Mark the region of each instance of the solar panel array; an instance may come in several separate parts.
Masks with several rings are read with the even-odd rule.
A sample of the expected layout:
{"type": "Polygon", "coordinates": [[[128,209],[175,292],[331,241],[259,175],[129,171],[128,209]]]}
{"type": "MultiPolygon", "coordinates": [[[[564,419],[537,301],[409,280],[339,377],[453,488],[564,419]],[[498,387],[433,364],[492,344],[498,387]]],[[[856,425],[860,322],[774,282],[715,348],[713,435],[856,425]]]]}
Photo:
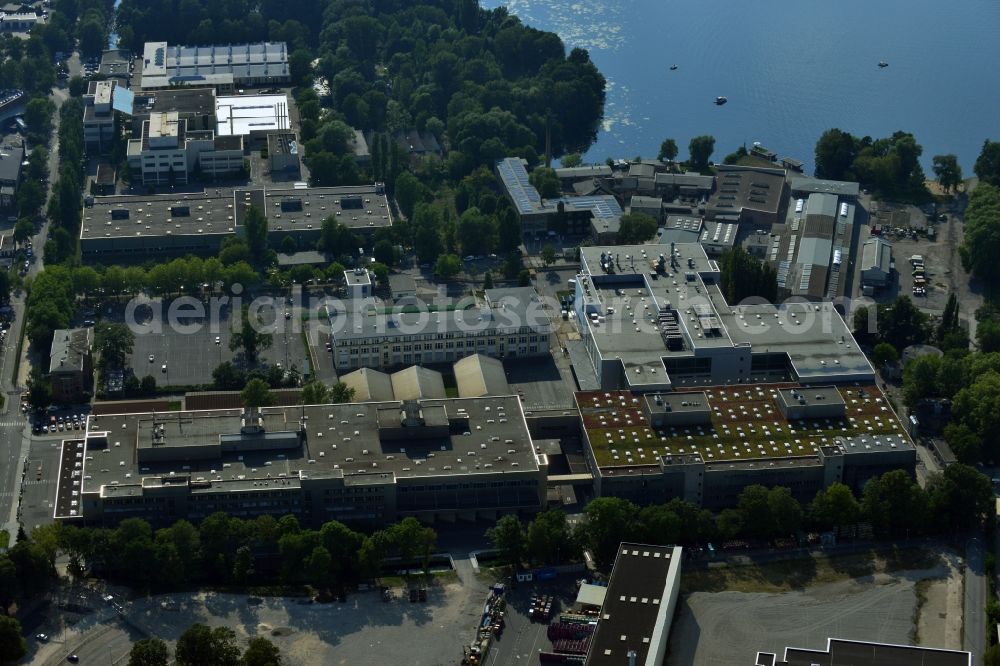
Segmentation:
{"type": "Polygon", "coordinates": [[[507,158],[497,164],[497,170],[510,196],[521,214],[529,214],[537,211],[541,206],[541,198],[536,189],[531,185],[528,174],[522,163],[517,158],[507,158]]]}

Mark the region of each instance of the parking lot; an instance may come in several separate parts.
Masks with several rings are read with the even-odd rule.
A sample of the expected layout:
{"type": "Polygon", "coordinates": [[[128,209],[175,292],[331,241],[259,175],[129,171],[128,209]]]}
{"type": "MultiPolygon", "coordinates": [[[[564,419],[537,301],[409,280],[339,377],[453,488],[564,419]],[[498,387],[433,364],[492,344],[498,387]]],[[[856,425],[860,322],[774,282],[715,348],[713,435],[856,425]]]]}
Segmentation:
{"type": "MultiPolygon", "coordinates": [[[[755,588],[767,589],[769,585],[787,586],[788,576],[745,576],[739,591],[716,585],[686,595],[679,604],[679,614],[671,631],[667,666],[728,666],[751,663],[757,651],[782,652],[785,646],[824,648],[828,636],[901,644],[915,644],[961,649],[962,599],[961,561],[953,553],[945,553],[940,559],[915,562],[915,569],[892,570],[884,566],[864,567],[852,559],[849,564],[833,561],[831,569],[818,572],[814,583],[777,593],[750,591],[755,588]]],[[[801,569],[808,570],[810,563],[804,563],[801,569]]]]}
{"type": "MultiPolygon", "coordinates": [[[[212,383],[212,370],[224,362],[239,358],[229,347],[231,336],[231,313],[228,307],[219,309],[219,317],[184,318],[179,320],[180,326],[169,326],[164,315],[160,322],[150,318],[152,307],[160,307],[160,300],[149,302],[150,309],[140,310],[137,319],[141,323],[135,327],[135,341],[130,364],[139,379],[147,375],[153,376],[159,386],[186,386],[212,383]]],[[[282,368],[288,369],[294,366],[300,370],[309,368],[308,355],[305,349],[297,307],[278,304],[261,308],[261,321],[267,325],[273,324],[271,347],[259,353],[259,362],[268,365],[280,363],[282,368]]],[[[164,305],[161,310],[165,315],[168,309],[164,305]]]]}
{"type": "Polygon", "coordinates": [[[473,577],[471,584],[456,582],[448,576],[446,582],[430,584],[426,602],[410,603],[404,588],[395,588],[392,601],[384,602],[376,590],[349,595],[345,603],[306,603],[306,598],[282,597],[253,598],[245,595],[198,592],[128,598],[128,590],[112,590],[124,609],[120,618],[90,593],[77,602],[78,590],[59,589],[59,601],[24,628],[31,634],[44,631],[52,637],[48,644],[29,640],[32,663],[59,663],[72,651],[80,655],[82,664],[119,658],[129,649],[129,644],[146,634],[161,637],[171,645],[194,622],[233,628],[242,647],[250,637],[265,636],[279,646],[286,666],[305,666],[315,664],[379,664],[404,663],[419,666],[453,666],[461,661],[463,640],[471,634],[480,614],[486,586],[473,577]],[[88,646],[103,645],[109,635],[115,637],[114,652],[93,653],[94,660],[83,661],[88,646]],[[57,606],[68,598],[85,607],[85,613],[67,613],[57,606]]]}

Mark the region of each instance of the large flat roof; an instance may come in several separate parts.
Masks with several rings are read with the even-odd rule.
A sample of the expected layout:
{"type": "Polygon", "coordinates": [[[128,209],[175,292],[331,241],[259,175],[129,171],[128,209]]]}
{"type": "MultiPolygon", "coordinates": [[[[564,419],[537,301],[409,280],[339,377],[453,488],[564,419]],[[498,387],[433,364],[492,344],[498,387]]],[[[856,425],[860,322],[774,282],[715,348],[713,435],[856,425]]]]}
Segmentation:
{"type": "Polygon", "coordinates": [[[146,92],[136,95],[134,106],[134,111],[137,116],[148,113],[174,111],[182,115],[188,115],[192,114],[209,116],[215,113],[216,107],[216,96],[214,88],[179,88],[146,92]]]}
{"type": "Polygon", "coordinates": [[[633,650],[636,654],[634,663],[638,666],[648,666],[662,650],[662,645],[668,638],[665,629],[673,619],[665,616],[675,587],[680,585],[681,548],[676,546],[664,546],[622,543],[618,551],[586,662],[587,666],[619,666],[630,663],[626,655],[633,650]]]}
{"type": "Polygon", "coordinates": [[[781,170],[720,165],[716,180],[716,188],[709,199],[707,209],[718,215],[738,215],[744,208],[772,213],[776,213],[781,205],[785,179],[781,170]]]}
{"type": "Polygon", "coordinates": [[[267,95],[252,95],[225,97],[218,97],[216,101],[216,114],[217,132],[220,136],[235,135],[247,135],[255,131],[290,130],[287,96],[282,94],[269,94],[267,95]]]}
{"type": "MultiPolygon", "coordinates": [[[[846,453],[914,447],[883,394],[874,384],[824,389],[837,392],[846,405],[845,417],[792,420],[785,419],[779,406],[779,391],[799,386],[795,384],[760,384],[741,386],[709,387],[697,392],[675,392],[663,394],[674,400],[686,398],[700,404],[705,398],[711,411],[710,424],[653,428],[649,422],[641,396],[628,391],[605,391],[577,392],[576,399],[595,459],[602,469],[637,467],[658,465],[661,458],[694,454],[707,464],[733,461],[766,463],[783,459],[817,457],[822,446],[844,446],[846,453]]],[[[816,394],[816,388],[802,389],[803,394],[816,394]]]]}
{"type": "Polygon", "coordinates": [[[201,191],[156,195],[122,195],[93,198],[93,205],[84,207],[81,239],[92,239],[118,237],[235,233],[235,227],[241,224],[249,204],[255,206],[268,217],[269,232],[319,230],[325,217],[333,216],[347,228],[358,230],[391,226],[392,221],[386,196],[373,185],[297,189],[293,188],[212,188],[201,191]]]}
{"type": "Polygon", "coordinates": [[[709,351],[748,345],[753,353],[786,353],[796,379],[806,381],[869,378],[875,373],[853,339],[846,323],[831,303],[789,302],[775,305],[768,303],[729,306],[718,287],[720,269],[699,243],[581,247],[580,306],[604,317],[602,322],[583,317],[579,324],[594,341],[601,358],[622,360],[632,384],[647,378],[659,384],[666,379],[662,359],[709,355],[709,351]],[[661,333],[660,314],[664,309],[675,312],[683,345],[669,350],[661,333]],[[669,260],[672,246],[676,259],[672,266],[669,260]],[[661,255],[666,259],[662,270],[658,268],[661,255]]]}
{"type": "Polygon", "coordinates": [[[207,482],[206,491],[219,492],[267,482],[296,484],[301,473],[313,477],[388,474],[395,478],[490,474],[506,470],[527,471],[539,469],[518,396],[421,400],[413,413],[425,419],[427,424],[402,427],[404,403],[397,401],[265,408],[261,411],[265,433],[276,438],[296,435],[300,422],[305,423],[305,438],[296,446],[225,451],[218,447],[221,440],[239,438],[242,412],[238,409],[90,416],[87,423],[87,446],[84,458],[64,457],[62,465],[72,471],[76,462],[82,462],[82,491],[93,492],[103,488],[141,486],[145,479],[180,475],[207,482]],[[138,462],[139,449],[162,451],[159,462],[138,462]],[[198,459],[184,453],[193,447],[216,448],[210,457],[198,459]]]}
{"type": "Polygon", "coordinates": [[[854,182],[827,180],[813,178],[801,176],[791,178],[790,188],[793,194],[826,193],[843,196],[857,197],[860,191],[860,187],[858,183],[854,182]]]}
{"type": "Polygon", "coordinates": [[[286,42],[265,42],[231,45],[191,46],[170,45],[166,42],[148,42],[144,45],[143,58],[143,76],[180,78],[219,74],[229,74],[237,78],[251,78],[288,76],[288,52],[286,42]]]}

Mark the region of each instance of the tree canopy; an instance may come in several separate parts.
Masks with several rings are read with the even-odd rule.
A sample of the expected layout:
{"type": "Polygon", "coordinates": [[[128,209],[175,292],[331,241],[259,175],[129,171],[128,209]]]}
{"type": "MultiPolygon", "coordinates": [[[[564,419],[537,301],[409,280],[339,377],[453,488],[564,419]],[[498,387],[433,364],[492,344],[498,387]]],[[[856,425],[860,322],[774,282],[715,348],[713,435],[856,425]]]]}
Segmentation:
{"type": "Polygon", "coordinates": [[[995,258],[1000,255],[1000,188],[982,181],[970,194],[965,212],[964,239],[960,249],[963,264],[976,278],[981,279],[992,293],[1000,283],[1000,263],[995,258]]]}
{"type": "Polygon", "coordinates": [[[875,139],[867,136],[858,138],[845,131],[834,128],[823,133],[817,142],[815,152],[815,177],[838,180],[856,180],[881,198],[918,203],[923,203],[930,200],[930,194],[925,184],[925,176],[919,160],[923,150],[911,133],[896,131],[889,138],[875,139]]]}
{"type": "Polygon", "coordinates": [[[721,272],[721,289],[728,303],[735,305],[746,299],[756,297],[771,303],[777,301],[777,275],[775,269],[769,265],[756,259],[740,246],[736,246],[733,250],[725,251],[719,261],[721,272]]]}

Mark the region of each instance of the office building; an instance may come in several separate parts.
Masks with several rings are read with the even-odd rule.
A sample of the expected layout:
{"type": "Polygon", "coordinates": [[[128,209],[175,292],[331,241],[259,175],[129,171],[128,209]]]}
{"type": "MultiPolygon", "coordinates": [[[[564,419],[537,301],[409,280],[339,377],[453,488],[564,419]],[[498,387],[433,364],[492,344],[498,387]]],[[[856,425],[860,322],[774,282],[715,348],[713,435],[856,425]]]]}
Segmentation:
{"type": "Polygon", "coordinates": [[[292,514],[311,526],[331,520],[377,525],[412,515],[423,520],[494,519],[501,514],[538,511],[544,505],[547,458],[535,452],[518,397],[501,397],[276,407],[250,412],[235,409],[89,416],[84,437],[63,442],[54,515],[57,519],[109,525],[133,516],[164,525],[182,518],[197,521],[218,511],[245,518],[292,514]]]}
{"type": "Polygon", "coordinates": [[[83,125],[85,146],[90,153],[103,153],[110,149],[115,134],[115,112],[131,114],[133,105],[133,95],[128,89],[115,80],[89,81],[87,93],[83,96],[84,108],[83,125]]]}
{"type": "Polygon", "coordinates": [[[183,86],[212,87],[222,93],[232,92],[241,87],[255,87],[286,84],[290,79],[287,45],[283,42],[271,42],[233,45],[189,46],[169,45],[165,42],[147,42],[144,46],[141,73],[141,86],[143,90],[163,89],[183,86]]]}
{"type": "Polygon", "coordinates": [[[899,468],[914,474],[917,451],[888,401],[873,382],[861,384],[808,386],[792,384],[749,384],[707,387],[703,389],[640,394],[629,391],[590,391],[575,394],[585,440],[585,454],[594,477],[595,495],[623,497],[639,504],[663,503],[676,497],[710,509],[731,508],[746,485],[787,486],[799,501],[808,502],[820,490],[835,482],[844,483],[858,494],[869,479],[899,468]]]}
{"type": "Polygon", "coordinates": [[[54,332],[50,350],[49,371],[53,403],[72,403],[81,400],[91,387],[93,379],[93,370],[91,349],[93,328],[80,328],[78,329],[59,329],[54,332]]]}
{"type": "Polygon", "coordinates": [[[137,93],[134,98],[131,111],[131,129],[133,137],[141,135],[143,123],[155,113],[176,113],[179,120],[184,120],[187,131],[204,130],[216,130],[215,118],[217,99],[215,89],[208,87],[184,87],[179,88],[137,93]]]}
{"type": "Polygon", "coordinates": [[[664,546],[627,543],[620,544],[598,617],[597,625],[589,644],[585,664],[589,666],[660,666],[664,663],[670,631],[680,590],[682,550],[679,546],[664,546]]]}
{"type": "Polygon", "coordinates": [[[243,219],[250,207],[255,207],[268,218],[269,239],[278,245],[287,234],[296,239],[300,246],[317,243],[324,218],[332,216],[353,232],[366,235],[381,227],[389,227],[392,223],[387,198],[379,185],[319,188],[212,188],[200,192],[87,198],[83,209],[80,242],[84,262],[106,263],[110,261],[139,262],[168,255],[199,254],[216,254],[223,239],[242,232],[243,219]]]}
{"type": "Polygon", "coordinates": [[[583,349],[571,356],[582,388],[605,389],[627,388],[637,392],[660,391],[700,385],[731,385],[772,381],[789,381],[806,384],[874,381],[874,371],[842,318],[831,303],[728,304],[719,287],[721,272],[717,262],[708,258],[700,243],[580,247],[581,273],[576,277],[574,306],[583,349]]]}
{"type": "Polygon", "coordinates": [[[449,362],[477,353],[496,358],[548,355],[549,349],[550,319],[534,288],[486,289],[484,301],[477,307],[462,309],[443,307],[376,308],[374,304],[365,304],[359,307],[350,302],[338,309],[331,307],[332,349],[334,367],[340,373],[363,367],[381,369],[418,364],[449,362]]]}
{"type": "Polygon", "coordinates": [[[973,658],[971,652],[916,646],[910,646],[829,638],[826,649],[815,650],[787,647],[780,659],[775,653],[759,652],[752,666],[972,666],[973,658]]]}
{"type": "Polygon", "coordinates": [[[525,161],[519,158],[507,158],[496,163],[495,170],[505,193],[520,218],[522,233],[540,235],[549,232],[589,233],[602,242],[613,242],[620,227],[620,218],[624,213],[618,201],[612,195],[566,196],[544,201],[536,188],[530,183],[525,161]]]}
{"type": "Polygon", "coordinates": [[[242,136],[218,136],[211,130],[188,130],[186,120],[180,118],[178,112],[154,112],[142,125],[141,138],[128,140],[127,159],[135,181],[147,186],[181,185],[193,180],[196,170],[202,177],[211,179],[231,176],[242,171],[244,167],[244,147],[242,136]]]}

